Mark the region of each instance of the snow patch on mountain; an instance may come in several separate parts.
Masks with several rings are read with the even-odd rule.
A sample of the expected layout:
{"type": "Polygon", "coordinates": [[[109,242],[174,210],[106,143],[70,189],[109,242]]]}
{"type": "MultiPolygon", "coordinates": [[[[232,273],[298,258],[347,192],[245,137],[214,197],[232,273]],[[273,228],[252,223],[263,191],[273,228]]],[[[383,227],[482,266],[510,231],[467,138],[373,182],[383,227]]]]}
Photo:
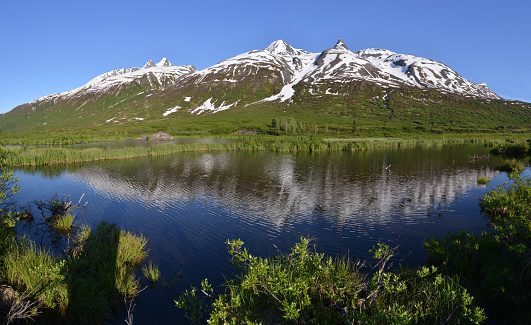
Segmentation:
{"type": "Polygon", "coordinates": [[[226,106],[224,101],[217,109],[212,101],[213,98],[209,98],[201,105],[196,108],[192,109],[190,112],[193,114],[200,114],[206,112],[216,113],[217,112],[228,109],[236,105],[238,102],[233,103],[226,106]]]}
{"type": "Polygon", "coordinates": [[[172,113],[176,112],[181,108],[183,108],[179,106],[175,106],[175,107],[167,109],[165,113],[163,113],[163,116],[166,116],[172,113]]]}

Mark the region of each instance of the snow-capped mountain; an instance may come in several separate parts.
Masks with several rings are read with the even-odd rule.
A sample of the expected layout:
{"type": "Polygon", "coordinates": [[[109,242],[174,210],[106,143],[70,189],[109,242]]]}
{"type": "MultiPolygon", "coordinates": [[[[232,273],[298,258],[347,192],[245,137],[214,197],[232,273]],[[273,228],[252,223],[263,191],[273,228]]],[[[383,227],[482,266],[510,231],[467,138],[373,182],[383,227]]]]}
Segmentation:
{"type": "Polygon", "coordinates": [[[165,57],[158,64],[150,60],[141,68],[128,68],[118,69],[99,75],[83,86],[63,93],[48,95],[29,103],[29,105],[44,101],[55,100],[67,100],[74,97],[86,97],[92,94],[116,93],[128,86],[136,83],[156,89],[160,89],[177,84],[179,80],[188,77],[178,84],[185,85],[191,81],[194,85],[215,82],[226,82],[237,83],[251,79],[264,77],[264,72],[271,81],[282,84],[280,91],[262,101],[288,101],[295,93],[293,86],[299,83],[316,84],[335,82],[346,83],[359,80],[369,81],[384,86],[409,86],[430,89],[435,89],[445,92],[490,99],[500,98],[483,83],[472,83],[459,75],[449,67],[441,63],[407,54],[398,54],[388,50],[378,49],[368,49],[352,52],[340,38],[335,46],[319,54],[293,48],[282,40],[275,41],[264,49],[247,52],[221,62],[209,68],[199,71],[192,65],[175,66],[165,57]]]}
{"type": "Polygon", "coordinates": [[[290,98],[292,86],[300,81],[309,84],[317,84],[327,82],[335,82],[346,83],[358,80],[366,80],[380,85],[397,87],[404,86],[409,86],[427,89],[436,89],[440,91],[481,98],[500,99],[500,97],[492,91],[483,83],[475,84],[462,77],[446,65],[435,61],[406,54],[398,54],[391,51],[378,49],[369,49],[351,52],[341,38],[334,47],[319,54],[293,49],[282,41],[276,41],[265,49],[273,55],[282,57],[293,64],[297,63],[297,73],[293,73],[293,80],[283,89],[282,93],[272,99],[286,100],[290,98]]]}
{"type": "Polygon", "coordinates": [[[164,58],[156,65],[151,59],[141,68],[136,67],[128,68],[116,69],[98,76],[94,78],[83,86],[66,92],[54,94],[42,97],[27,104],[28,105],[36,104],[40,102],[46,102],[52,100],[55,102],[59,100],[67,101],[79,97],[89,97],[94,94],[101,95],[108,93],[116,94],[128,87],[135,84],[152,89],[161,89],[174,83],[185,75],[190,74],[198,70],[192,65],[174,66],[168,59],[164,58]]]}
{"type": "MultiPolygon", "coordinates": [[[[213,81],[225,81],[237,83],[247,79],[265,78],[271,81],[280,82],[282,86],[279,91],[257,102],[286,102],[293,98],[296,92],[294,86],[303,84],[308,85],[312,95],[319,95],[318,86],[323,84],[330,85],[335,83],[344,84],[360,81],[371,82],[383,87],[401,87],[406,86],[424,89],[434,89],[441,92],[486,99],[501,99],[483,83],[475,84],[462,77],[446,65],[435,61],[406,54],[398,54],[391,51],[378,49],[369,49],[352,52],[340,38],[334,47],[319,53],[313,53],[292,47],[282,40],[275,41],[264,49],[247,52],[219,63],[212,67],[197,72],[201,77],[194,83],[209,83],[213,81]]],[[[210,98],[209,103],[212,112],[218,111],[210,98]]],[[[346,95],[337,91],[334,95],[346,95]]],[[[227,102],[223,101],[224,105],[219,106],[227,107],[227,102]]]]}
{"type": "MultiPolygon", "coordinates": [[[[294,102],[327,96],[325,100],[343,100],[343,106],[347,105],[345,101],[354,100],[366,89],[370,88],[374,98],[384,98],[395,89],[417,89],[451,95],[472,100],[486,101],[502,99],[483,83],[474,83],[464,78],[443,63],[407,54],[399,54],[388,50],[371,48],[353,52],[340,38],[333,47],[320,53],[314,53],[292,47],[282,40],[278,40],[261,50],[253,50],[225,60],[199,71],[192,65],[174,66],[166,57],[157,63],[150,60],[141,68],[136,67],[117,69],[97,76],[81,87],[65,92],[46,96],[17,107],[0,118],[0,124],[8,115],[12,125],[16,124],[14,114],[24,114],[25,124],[33,120],[34,125],[44,125],[42,118],[60,111],[64,119],[89,119],[92,124],[105,123],[116,123],[154,118],[171,118],[180,114],[190,115],[209,113],[240,107],[265,107],[269,105],[290,105],[294,102]]],[[[410,94],[414,100],[425,102],[425,98],[413,98],[418,95],[410,94]]],[[[318,100],[321,106],[324,100],[318,100]]]]}

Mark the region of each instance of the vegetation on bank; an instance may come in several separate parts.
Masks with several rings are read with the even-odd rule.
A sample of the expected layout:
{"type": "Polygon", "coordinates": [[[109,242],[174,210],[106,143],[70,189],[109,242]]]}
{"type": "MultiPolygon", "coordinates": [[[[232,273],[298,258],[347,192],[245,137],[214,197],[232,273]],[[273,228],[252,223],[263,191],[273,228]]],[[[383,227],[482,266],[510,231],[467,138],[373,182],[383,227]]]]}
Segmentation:
{"type": "Polygon", "coordinates": [[[505,158],[506,160],[505,164],[496,167],[496,169],[506,172],[510,174],[517,173],[515,174],[521,173],[524,169],[524,164],[520,161],[527,157],[531,157],[531,138],[525,142],[521,141],[517,143],[512,142],[507,144],[501,145],[495,147],[491,150],[491,154],[505,158]]]}
{"type": "MultiPolygon", "coordinates": [[[[201,287],[213,304],[207,304],[196,288],[188,291],[177,302],[195,322],[207,311],[212,323],[268,320],[274,323],[290,322],[375,323],[480,323],[486,316],[505,322],[524,324],[531,316],[527,308],[531,286],[530,264],[531,180],[513,174],[514,184],[502,186],[481,198],[481,206],[494,231],[475,235],[462,232],[427,241],[425,245],[429,256],[426,266],[416,269],[390,269],[395,248],[380,244],[373,251],[376,261],[370,270],[367,264],[350,261],[346,258],[334,259],[311,251],[308,240],[302,239],[289,253],[267,259],[254,257],[237,241],[228,242],[230,254],[239,271],[235,278],[227,281],[226,291],[218,296],[206,280],[201,287]]],[[[0,275],[1,291],[14,293],[8,309],[0,308],[0,317],[33,317],[41,311],[48,317],[88,324],[100,322],[122,308],[124,299],[132,299],[138,292],[140,283],[134,272],[146,257],[145,239],[120,230],[113,225],[101,223],[95,231],[76,223],[69,199],[56,197],[35,203],[42,215],[36,217],[23,208],[16,208],[12,199],[18,190],[16,179],[3,168],[0,180],[0,275]],[[46,235],[45,245],[17,235],[14,224],[28,221],[46,235]],[[64,253],[48,245],[62,239],[70,239],[64,253]]],[[[225,145],[182,145],[164,144],[157,146],[110,151],[107,157],[104,150],[45,147],[8,147],[7,160],[29,151],[30,160],[41,164],[79,162],[86,155],[93,160],[129,158],[139,154],[146,156],[170,154],[178,151],[215,150],[306,150],[355,150],[383,146],[416,144],[417,140],[391,139],[325,139],[316,136],[282,137],[265,137],[247,136],[234,143],[225,145]]],[[[156,281],[160,274],[155,266],[147,264],[141,269],[149,281],[156,281]]],[[[501,142],[483,139],[458,141],[475,141],[491,146],[501,142]]],[[[439,139],[424,142],[434,144],[457,140],[439,139]]]]}
{"type": "Polygon", "coordinates": [[[502,323],[515,323],[526,324],[531,317],[531,311],[528,307],[531,300],[531,227],[531,177],[522,178],[517,174],[513,174],[514,181],[511,185],[505,184],[484,195],[480,201],[481,208],[493,231],[489,232],[484,232],[478,235],[461,232],[450,234],[443,238],[431,239],[425,243],[428,254],[428,264],[438,267],[446,274],[458,274],[462,282],[474,295],[478,299],[478,303],[486,309],[492,318],[496,319],[502,323]]]}
{"type": "Polygon", "coordinates": [[[238,275],[225,283],[226,289],[223,294],[216,295],[206,279],[202,284],[202,290],[213,302],[207,307],[195,288],[185,292],[175,304],[179,307],[185,309],[187,317],[194,323],[200,323],[204,312],[209,312],[208,324],[268,323],[281,324],[285,323],[318,324],[415,324],[438,324],[448,322],[481,323],[485,318],[483,310],[476,305],[472,296],[460,285],[458,277],[442,275],[436,268],[403,269],[395,272],[390,271],[391,260],[396,249],[380,243],[374,248],[373,253],[378,262],[372,266],[373,274],[367,274],[362,271],[364,263],[358,262],[354,263],[347,258],[334,259],[312,251],[309,240],[303,238],[293,247],[290,254],[274,256],[268,259],[253,256],[242,246],[243,242],[237,240],[227,241],[233,263],[240,271],[238,275]]]}
{"type": "Polygon", "coordinates": [[[479,199],[482,211],[492,227],[492,232],[484,232],[479,235],[464,232],[450,233],[446,237],[430,239],[424,243],[429,255],[426,265],[416,269],[400,268],[391,272],[390,264],[396,249],[380,243],[372,251],[377,262],[369,269],[364,269],[365,263],[350,261],[347,257],[333,258],[316,253],[310,249],[309,240],[304,238],[291,249],[291,253],[262,258],[251,255],[240,240],[227,241],[232,260],[238,271],[233,278],[226,281],[224,293],[216,294],[206,279],[201,283],[201,293],[194,287],[184,292],[175,303],[193,323],[201,323],[206,316],[208,324],[267,323],[403,324],[481,323],[488,317],[503,323],[526,324],[531,317],[529,307],[531,285],[531,178],[522,178],[517,174],[512,174],[513,184],[500,186],[479,199]]]}
{"type": "Polygon", "coordinates": [[[110,150],[102,148],[90,147],[62,146],[12,146],[4,148],[5,156],[5,165],[10,166],[37,166],[55,164],[77,163],[95,161],[133,158],[151,156],[163,156],[181,152],[200,151],[245,150],[267,150],[275,152],[286,151],[351,151],[392,146],[417,145],[417,144],[432,145],[451,143],[473,143],[484,144],[491,147],[505,143],[506,139],[486,138],[435,138],[429,139],[399,138],[325,138],[318,136],[248,136],[237,136],[227,143],[202,143],[186,144],[164,143],[140,147],[132,147],[110,150]]]}
{"type": "MultiPolygon", "coordinates": [[[[17,179],[2,167],[0,182],[0,319],[9,324],[18,320],[35,318],[40,314],[45,314],[47,320],[54,322],[72,322],[82,324],[94,324],[103,322],[124,309],[124,303],[130,302],[140,292],[140,280],[134,273],[147,257],[146,238],[118,229],[115,225],[103,222],[94,230],[87,226],[75,222],[74,211],[81,206],[71,203],[68,197],[55,196],[48,200],[34,202],[41,215],[31,213],[28,208],[17,208],[13,198],[18,190],[17,179]],[[15,229],[18,223],[22,228],[28,228],[36,237],[21,236],[15,229]]],[[[158,268],[149,263],[150,274],[158,272],[158,268]]],[[[152,276],[150,281],[157,281],[152,276]]]]}

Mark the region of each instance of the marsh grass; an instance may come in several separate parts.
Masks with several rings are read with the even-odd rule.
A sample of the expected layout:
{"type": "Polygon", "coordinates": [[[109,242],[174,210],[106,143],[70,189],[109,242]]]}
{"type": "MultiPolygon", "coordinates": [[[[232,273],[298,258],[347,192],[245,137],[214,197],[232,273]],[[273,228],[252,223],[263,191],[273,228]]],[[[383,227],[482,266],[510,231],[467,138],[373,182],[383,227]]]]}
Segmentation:
{"type": "Polygon", "coordinates": [[[480,185],[485,185],[489,183],[490,181],[491,180],[487,177],[478,177],[477,180],[477,184],[480,185]]]}
{"type": "MultiPolygon", "coordinates": [[[[130,299],[138,295],[140,283],[135,274],[137,267],[147,258],[146,239],[123,230],[119,230],[115,225],[102,222],[95,231],[83,224],[75,236],[74,246],[69,249],[66,257],[58,256],[25,238],[15,242],[15,233],[4,229],[1,234],[1,249],[0,264],[2,272],[0,279],[8,283],[31,300],[39,303],[34,305],[35,309],[32,313],[36,313],[36,307],[45,308],[47,319],[56,321],[67,320],[81,324],[94,324],[102,322],[121,310],[124,299],[130,299]]],[[[71,232],[74,216],[66,214],[54,219],[52,227],[59,232],[71,232]]]]}
{"type": "Polygon", "coordinates": [[[64,282],[65,278],[64,273],[64,261],[54,255],[50,252],[39,247],[34,242],[24,239],[12,247],[3,257],[3,267],[5,280],[17,289],[17,291],[25,292],[28,297],[34,301],[41,301],[44,306],[54,308],[57,304],[61,310],[68,302],[68,294],[67,287],[64,282]]]}
{"type": "Polygon", "coordinates": [[[146,278],[152,283],[158,282],[158,281],[160,277],[160,271],[157,265],[155,265],[151,262],[149,262],[149,263],[143,266],[142,269],[143,274],[145,278],[146,278]]]}
{"type": "Polygon", "coordinates": [[[102,222],[94,232],[84,225],[66,263],[69,289],[69,303],[66,317],[82,324],[88,324],[99,323],[112,316],[115,312],[119,311],[125,297],[130,298],[135,296],[139,290],[139,282],[134,273],[137,266],[146,256],[145,246],[146,240],[141,236],[135,236],[125,231],[119,229],[114,225],[102,222]]]}
{"type": "Polygon", "coordinates": [[[51,226],[58,234],[65,235],[72,233],[74,230],[74,215],[68,213],[63,215],[59,216],[50,224],[51,226]]]}
{"type": "Polygon", "coordinates": [[[315,135],[291,136],[269,136],[255,135],[253,136],[232,136],[233,142],[224,144],[216,143],[175,144],[169,143],[159,144],[146,147],[133,147],[111,150],[99,148],[55,147],[17,146],[5,148],[6,155],[5,162],[7,166],[36,166],[58,164],[78,163],[94,161],[113,160],[152,156],[163,156],[182,152],[240,150],[255,151],[266,150],[275,152],[290,151],[305,151],[309,152],[322,151],[349,151],[364,150],[383,147],[398,146],[426,145],[430,146],[451,143],[463,143],[492,144],[492,140],[485,138],[385,138],[369,138],[365,137],[353,138],[327,138],[315,135]]]}

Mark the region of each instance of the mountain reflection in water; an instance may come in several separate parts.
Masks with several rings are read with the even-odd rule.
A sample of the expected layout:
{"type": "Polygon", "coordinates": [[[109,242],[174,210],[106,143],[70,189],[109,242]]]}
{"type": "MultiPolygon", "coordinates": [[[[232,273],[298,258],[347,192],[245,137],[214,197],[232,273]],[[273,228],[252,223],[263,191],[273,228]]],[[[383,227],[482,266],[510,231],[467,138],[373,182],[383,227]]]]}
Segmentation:
{"type": "Polygon", "coordinates": [[[404,253],[413,251],[402,260],[412,265],[424,263],[425,253],[422,246],[423,240],[452,231],[464,230],[478,232],[484,229],[486,222],[479,213],[478,198],[495,185],[496,181],[486,187],[476,185],[477,177],[494,178],[497,174],[493,167],[500,163],[496,158],[472,160],[468,157],[488,155],[488,149],[480,145],[457,145],[401,147],[352,152],[298,153],[245,152],[239,151],[183,153],[172,156],[112,161],[85,164],[16,170],[22,185],[19,203],[49,197],[55,193],[72,195],[74,201],[85,192],[84,200],[89,200],[88,209],[77,217],[94,226],[103,219],[131,231],[144,234],[149,240],[150,254],[165,275],[181,269],[184,278],[179,289],[169,290],[160,287],[140,296],[135,312],[135,323],[172,323],[181,316],[173,304],[180,291],[191,283],[198,285],[201,279],[208,277],[218,285],[233,272],[224,244],[227,239],[241,238],[253,254],[268,256],[278,249],[285,251],[302,236],[316,237],[317,250],[333,255],[349,253],[352,258],[370,259],[368,250],[380,240],[398,240],[404,253]],[[156,321],[143,313],[154,315],[153,310],[161,314],[156,321]]]}

